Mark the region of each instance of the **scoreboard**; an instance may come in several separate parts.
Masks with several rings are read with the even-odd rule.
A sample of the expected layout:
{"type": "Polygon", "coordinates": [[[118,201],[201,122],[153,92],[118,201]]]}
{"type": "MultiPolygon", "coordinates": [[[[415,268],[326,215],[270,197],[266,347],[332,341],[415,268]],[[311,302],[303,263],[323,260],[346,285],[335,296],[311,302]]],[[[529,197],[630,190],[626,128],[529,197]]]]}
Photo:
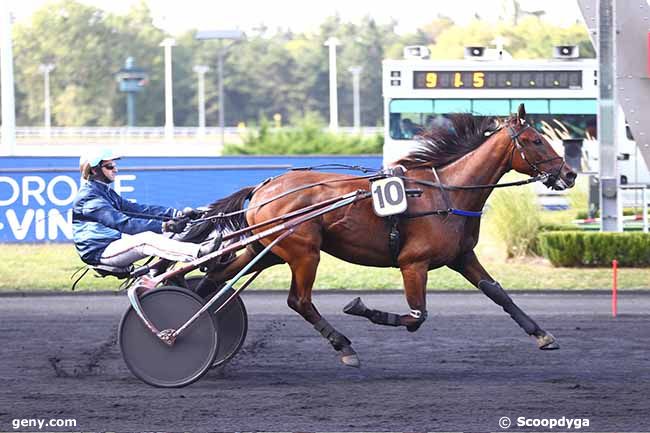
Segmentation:
{"type": "Polygon", "coordinates": [[[498,70],[487,71],[475,70],[471,71],[435,70],[418,70],[413,72],[413,89],[532,89],[536,88],[545,89],[570,89],[574,90],[582,88],[582,70],[518,70],[514,71],[498,70]]]}

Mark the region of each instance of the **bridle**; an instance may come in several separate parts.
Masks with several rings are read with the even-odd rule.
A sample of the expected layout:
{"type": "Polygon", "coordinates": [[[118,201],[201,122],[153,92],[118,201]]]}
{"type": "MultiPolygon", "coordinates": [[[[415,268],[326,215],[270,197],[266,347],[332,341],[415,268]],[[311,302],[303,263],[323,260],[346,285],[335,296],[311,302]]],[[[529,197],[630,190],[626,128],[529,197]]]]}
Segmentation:
{"type": "Polygon", "coordinates": [[[512,166],[515,150],[518,150],[521,157],[533,170],[536,175],[540,176],[544,176],[548,179],[544,183],[551,186],[558,178],[565,164],[565,162],[561,156],[557,156],[542,160],[531,162],[526,156],[524,145],[520,142],[519,137],[522,133],[528,129],[532,129],[540,140],[542,138],[539,132],[529,124],[525,122],[525,126],[515,132],[515,127],[508,125],[507,128],[508,133],[514,145],[510,157],[509,166],[512,170],[512,166]],[[548,172],[540,168],[539,165],[551,162],[560,159],[562,162],[555,172],[548,172]]]}

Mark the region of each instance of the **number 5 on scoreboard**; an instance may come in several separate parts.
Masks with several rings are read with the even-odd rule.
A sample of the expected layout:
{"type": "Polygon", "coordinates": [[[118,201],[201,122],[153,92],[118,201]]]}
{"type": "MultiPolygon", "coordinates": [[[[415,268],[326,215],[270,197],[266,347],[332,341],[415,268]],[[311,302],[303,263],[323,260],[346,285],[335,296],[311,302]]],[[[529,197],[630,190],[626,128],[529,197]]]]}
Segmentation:
{"type": "Polygon", "coordinates": [[[374,212],[381,217],[399,214],[405,212],[407,208],[407,199],[403,182],[401,178],[395,177],[390,177],[372,182],[371,187],[374,212]]]}

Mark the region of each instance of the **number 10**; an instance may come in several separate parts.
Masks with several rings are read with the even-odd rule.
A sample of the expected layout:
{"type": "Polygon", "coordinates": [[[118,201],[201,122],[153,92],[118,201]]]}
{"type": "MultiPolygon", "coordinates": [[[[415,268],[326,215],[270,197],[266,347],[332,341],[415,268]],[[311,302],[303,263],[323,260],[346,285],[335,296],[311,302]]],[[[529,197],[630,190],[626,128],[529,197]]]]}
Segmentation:
{"type": "Polygon", "coordinates": [[[373,192],[373,193],[378,201],[379,205],[382,209],[386,207],[386,201],[389,205],[394,206],[400,204],[404,199],[404,192],[401,184],[397,181],[391,181],[383,185],[377,185],[373,192]]]}

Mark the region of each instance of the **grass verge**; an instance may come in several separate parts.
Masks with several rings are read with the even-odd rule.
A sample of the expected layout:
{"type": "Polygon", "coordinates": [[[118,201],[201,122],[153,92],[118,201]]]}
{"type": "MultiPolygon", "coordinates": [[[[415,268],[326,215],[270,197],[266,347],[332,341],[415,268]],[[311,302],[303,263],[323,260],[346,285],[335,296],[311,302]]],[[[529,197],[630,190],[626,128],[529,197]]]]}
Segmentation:
{"type": "MultiPolygon", "coordinates": [[[[21,245],[1,244],[0,249],[0,291],[27,291],[38,290],[69,291],[71,284],[70,276],[82,264],[71,244],[21,245]]],[[[544,259],[528,259],[506,260],[503,248],[492,242],[481,243],[478,249],[479,257],[487,270],[507,289],[606,289],[611,287],[612,276],[610,269],[568,268],[554,268],[544,259]]],[[[315,289],[398,289],[402,287],[401,276],[398,269],[374,268],[364,267],[343,262],[328,255],[323,255],[315,284],[315,289]]],[[[475,290],[462,276],[446,268],[429,272],[428,289],[433,290],[475,290]]],[[[287,265],[280,265],[264,271],[250,288],[287,290],[290,284],[290,272],[287,265]]],[[[619,289],[646,289],[650,280],[650,269],[640,268],[619,269],[619,289]]],[[[78,290],[113,290],[119,286],[118,280],[111,278],[94,278],[90,273],[78,284],[78,290]]]]}

